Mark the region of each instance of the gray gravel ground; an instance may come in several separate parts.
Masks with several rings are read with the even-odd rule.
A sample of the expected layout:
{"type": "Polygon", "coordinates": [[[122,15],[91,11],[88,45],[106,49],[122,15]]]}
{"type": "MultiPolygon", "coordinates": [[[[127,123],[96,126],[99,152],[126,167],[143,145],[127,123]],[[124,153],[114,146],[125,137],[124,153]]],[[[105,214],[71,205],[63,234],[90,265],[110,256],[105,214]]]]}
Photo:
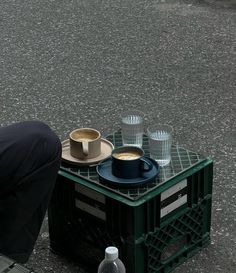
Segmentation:
{"type": "MultiPolygon", "coordinates": [[[[235,179],[236,155],[235,151],[236,141],[235,121],[236,107],[236,0],[192,0],[186,1],[164,0],[6,0],[0,0],[0,89],[1,123],[5,125],[21,120],[38,119],[46,122],[56,131],[62,140],[66,139],[73,128],[89,126],[97,128],[106,134],[119,128],[119,114],[124,110],[132,107],[141,110],[147,114],[146,125],[155,122],[169,123],[175,128],[174,139],[185,147],[213,157],[214,163],[214,180],[212,218],[212,240],[211,245],[177,268],[174,272],[197,273],[236,272],[236,186],[235,179]]],[[[49,239],[46,218],[34,251],[27,265],[39,273],[55,272],[88,273],[82,267],[49,252],[49,239]]]]}

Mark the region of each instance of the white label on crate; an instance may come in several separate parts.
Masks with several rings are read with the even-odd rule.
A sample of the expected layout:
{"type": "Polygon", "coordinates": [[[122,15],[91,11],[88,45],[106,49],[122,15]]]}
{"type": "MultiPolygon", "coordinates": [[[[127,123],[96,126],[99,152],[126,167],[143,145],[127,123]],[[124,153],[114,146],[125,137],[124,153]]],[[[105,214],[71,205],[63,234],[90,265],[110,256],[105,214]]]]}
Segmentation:
{"type": "Polygon", "coordinates": [[[106,214],[104,210],[104,206],[106,201],[104,195],[88,188],[82,185],[76,184],[75,185],[75,190],[78,194],[78,196],[76,196],[75,202],[75,206],[80,209],[96,217],[105,221],[106,219],[106,214]]]}
{"type": "Polygon", "coordinates": [[[161,218],[165,216],[169,213],[176,209],[177,208],[181,206],[187,202],[187,195],[185,195],[183,196],[176,201],[171,204],[167,206],[162,209],[161,210],[161,218]]]}
{"type": "Polygon", "coordinates": [[[103,204],[105,204],[105,196],[102,194],[88,188],[84,186],[77,184],[75,184],[75,191],[76,191],[82,194],[82,195],[86,196],[103,204]]]}
{"type": "Polygon", "coordinates": [[[186,203],[187,203],[187,179],[185,179],[162,193],[161,196],[161,217],[163,217],[167,215],[169,213],[173,211],[177,208],[181,206],[186,203]]]}
{"type": "Polygon", "coordinates": [[[80,200],[76,199],[75,202],[76,207],[96,217],[105,221],[106,219],[106,213],[103,211],[84,202],[80,200]]]}

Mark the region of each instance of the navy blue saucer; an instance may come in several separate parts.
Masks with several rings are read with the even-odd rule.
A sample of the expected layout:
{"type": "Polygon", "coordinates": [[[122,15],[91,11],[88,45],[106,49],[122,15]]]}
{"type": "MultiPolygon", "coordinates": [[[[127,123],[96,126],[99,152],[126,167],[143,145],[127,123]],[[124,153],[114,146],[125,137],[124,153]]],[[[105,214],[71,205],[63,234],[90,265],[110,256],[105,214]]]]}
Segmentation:
{"type": "Polygon", "coordinates": [[[144,172],[143,172],[142,176],[136,178],[126,179],[117,177],[113,175],[111,170],[112,158],[110,157],[102,161],[97,165],[96,169],[99,176],[99,178],[101,182],[105,182],[113,185],[122,186],[132,186],[144,184],[149,182],[153,182],[156,177],[158,176],[160,168],[157,162],[154,160],[150,158],[145,157],[153,166],[153,167],[150,171],[144,172]]]}

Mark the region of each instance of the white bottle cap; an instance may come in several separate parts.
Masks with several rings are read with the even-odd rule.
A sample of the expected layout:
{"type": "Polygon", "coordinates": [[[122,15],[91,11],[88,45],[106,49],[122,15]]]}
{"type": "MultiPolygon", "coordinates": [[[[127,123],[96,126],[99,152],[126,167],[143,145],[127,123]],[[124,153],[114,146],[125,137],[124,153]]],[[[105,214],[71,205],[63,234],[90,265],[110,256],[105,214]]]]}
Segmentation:
{"type": "Polygon", "coordinates": [[[110,246],[112,247],[107,247],[105,250],[105,258],[108,260],[114,260],[118,258],[118,249],[116,247],[110,246]]]}

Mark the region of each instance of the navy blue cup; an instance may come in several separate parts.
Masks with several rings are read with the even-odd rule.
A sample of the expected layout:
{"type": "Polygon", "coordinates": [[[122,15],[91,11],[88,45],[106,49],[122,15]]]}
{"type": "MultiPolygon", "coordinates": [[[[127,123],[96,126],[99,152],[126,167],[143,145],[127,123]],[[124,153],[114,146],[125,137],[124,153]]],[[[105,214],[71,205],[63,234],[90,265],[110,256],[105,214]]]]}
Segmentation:
{"type": "Polygon", "coordinates": [[[122,178],[129,179],[141,177],[144,172],[147,172],[151,170],[153,166],[151,162],[147,160],[144,156],[144,151],[140,148],[133,146],[124,146],[117,148],[112,151],[112,174],[117,177],[122,178]]]}

